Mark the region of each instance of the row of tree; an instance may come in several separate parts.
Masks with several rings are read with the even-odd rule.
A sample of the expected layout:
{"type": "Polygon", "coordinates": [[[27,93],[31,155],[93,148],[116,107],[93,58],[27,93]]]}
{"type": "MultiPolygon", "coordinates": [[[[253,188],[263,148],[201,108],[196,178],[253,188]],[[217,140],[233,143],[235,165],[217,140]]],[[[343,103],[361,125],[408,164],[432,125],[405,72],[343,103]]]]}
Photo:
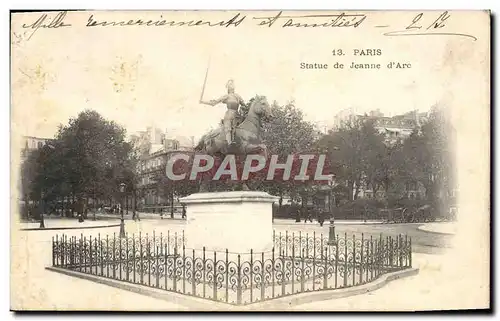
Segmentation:
{"type": "Polygon", "coordinates": [[[59,127],[55,139],[28,155],[21,168],[22,192],[25,200],[41,201],[45,204],[53,204],[54,202],[66,200],[72,204],[80,204],[88,199],[101,200],[115,199],[121,196],[120,185],[124,184],[127,192],[133,192],[136,185],[135,169],[137,158],[132,146],[125,138],[125,130],[113,121],[106,120],[97,112],[88,110],[79,114],[77,118],[70,119],[67,125],[59,127]]]}
{"type": "Polygon", "coordinates": [[[346,198],[350,201],[356,200],[362,188],[368,188],[374,192],[383,191],[387,201],[394,202],[408,196],[407,190],[410,185],[412,189],[420,189],[423,193],[423,201],[430,205],[443,205],[437,203],[449,201],[448,196],[453,194],[455,187],[453,180],[454,172],[453,150],[454,146],[454,131],[444,110],[434,107],[430,112],[427,118],[407,137],[388,139],[385,133],[379,131],[374,118],[366,117],[352,119],[344,123],[342,127],[323,136],[318,142],[318,148],[330,154],[335,166],[336,180],[339,184],[339,189],[345,189],[346,198]]]}
{"type": "MultiPolygon", "coordinates": [[[[453,188],[451,154],[452,129],[445,114],[440,110],[434,107],[429,118],[406,139],[388,143],[384,134],[379,132],[373,119],[366,117],[352,119],[334,131],[322,133],[311,123],[305,120],[302,111],[292,102],[282,106],[273,102],[274,117],[264,124],[263,138],[270,152],[286,159],[287,155],[308,152],[326,153],[330,160],[329,171],[335,175],[337,198],[354,202],[362,188],[370,187],[374,192],[383,190],[388,199],[404,198],[405,185],[409,182],[417,182],[425,187],[425,199],[434,203],[443,197],[442,192],[453,188]]],[[[114,122],[105,119],[95,111],[88,110],[81,113],[59,129],[53,142],[30,154],[22,167],[22,192],[25,199],[51,201],[69,198],[73,200],[86,199],[110,200],[120,197],[120,185],[125,184],[127,194],[137,195],[137,180],[136,165],[145,152],[143,146],[135,146],[126,140],[124,129],[114,122]]],[[[289,181],[260,181],[253,187],[279,196],[304,199],[316,192],[316,186],[310,182],[289,181]]],[[[170,182],[162,175],[157,175],[158,193],[168,199],[196,192],[197,187],[195,183],[188,181],[170,182]]]]}

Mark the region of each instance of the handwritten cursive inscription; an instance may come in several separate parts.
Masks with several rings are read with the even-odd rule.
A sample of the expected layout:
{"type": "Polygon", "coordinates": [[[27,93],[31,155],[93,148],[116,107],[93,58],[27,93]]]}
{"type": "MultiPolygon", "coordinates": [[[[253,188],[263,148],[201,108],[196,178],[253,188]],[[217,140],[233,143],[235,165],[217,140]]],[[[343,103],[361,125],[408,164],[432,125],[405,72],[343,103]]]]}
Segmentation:
{"type": "Polygon", "coordinates": [[[64,23],[64,20],[66,16],[67,12],[66,11],[60,12],[53,18],[48,18],[48,15],[44,13],[37,20],[31,24],[23,24],[21,28],[28,29],[34,30],[28,36],[27,40],[30,40],[33,35],[41,28],[54,29],[64,27],[69,27],[72,25],[64,23]]]}
{"type": "Polygon", "coordinates": [[[266,17],[255,17],[252,19],[260,20],[259,26],[263,26],[272,27],[278,19],[287,19],[281,26],[282,28],[289,27],[313,28],[322,27],[353,27],[355,28],[361,25],[366,18],[366,15],[362,14],[347,14],[343,13],[337,14],[326,14],[304,15],[298,15],[296,16],[284,15],[281,10],[276,16],[266,17]],[[321,19],[321,21],[313,22],[304,22],[304,20],[310,20],[313,19],[321,19]]]}
{"type": "MultiPolygon", "coordinates": [[[[251,18],[257,22],[257,26],[266,27],[291,28],[338,28],[349,29],[361,27],[367,18],[367,14],[341,12],[337,14],[317,14],[297,15],[283,14],[283,10],[277,13],[262,17],[256,16],[251,18]]],[[[227,19],[219,20],[205,20],[201,19],[183,20],[169,20],[160,15],[158,19],[143,19],[137,18],[125,20],[108,21],[100,20],[92,14],[87,19],[86,27],[94,28],[111,27],[227,27],[237,27],[248,21],[247,16],[241,13],[236,13],[227,19]]],[[[464,37],[477,40],[474,35],[450,31],[448,25],[453,17],[447,10],[438,15],[430,13],[418,13],[400,30],[385,32],[384,36],[453,36],[464,37]]],[[[37,20],[30,24],[23,24],[22,28],[26,30],[20,38],[16,33],[13,40],[13,44],[18,44],[26,36],[28,41],[40,28],[53,29],[73,26],[64,21],[68,12],[64,11],[51,18],[44,12],[37,20]]],[[[390,28],[387,24],[374,25],[374,28],[390,28]]]]}
{"type": "Polygon", "coordinates": [[[242,15],[239,13],[227,20],[213,21],[196,20],[182,21],[169,21],[164,19],[161,15],[159,20],[150,20],[134,19],[123,21],[97,21],[93,15],[90,16],[86,25],[88,27],[114,27],[137,26],[158,27],[165,26],[169,27],[173,27],[188,26],[186,27],[202,26],[217,27],[215,26],[224,27],[228,27],[232,26],[237,27],[245,20],[246,16],[242,15]]]}
{"type": "Polygon", "coordinates": [[[430,23],[425,21],[424,13],[419,13],[412,19],[411,23],[406,26],[404,30],[393,31],[384,33],[385,36],[452,36],[467,37],[472,39],[475,41],[478,39],[474,36],[469,34],[452,32],[446,32],[447,21],[451,16],[449,12],[445,11],[430,23]]]}

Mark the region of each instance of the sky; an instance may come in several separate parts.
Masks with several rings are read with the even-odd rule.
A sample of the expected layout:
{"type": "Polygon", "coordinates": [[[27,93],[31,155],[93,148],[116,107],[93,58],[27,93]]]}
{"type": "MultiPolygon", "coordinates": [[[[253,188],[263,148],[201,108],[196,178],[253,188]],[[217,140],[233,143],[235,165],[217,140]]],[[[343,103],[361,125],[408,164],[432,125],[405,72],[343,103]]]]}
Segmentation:
{"type": "MultiPolygon", "coordinates": [[[[238,93],[246,100],[257,94],[264,95],[271,101],[275,100],[282,105],[293,99],[297,107],[303,110],[306,118],[320,127],[331,126],[337,113],[350,107],[361,113],[377,109],[387,115],[401,114],[413,110],[427,111],[435,104],[448,103],[455,82],[460,85],[460,70],[456,63],[475,54],[470,39],[455,37],[385,37],[378,29],[369,27],[387,21],[394,25],[403,25],[412,18],[412,14],[385,16],[373,14],[363,30],[341,29],[274,29],[258,27],[247,16],[249,23],[236,28],[166,28],[126,27],[84,28],[90,13],[69,13],[64,20],[73,27],[53,29],[40,29],[28,40],[24,39],[12,45],[12,106],[13,130],[22,135],[49,137],[54,135],[58,126],[85,109],[92,109],[124,126],[129,134],[153,126],[166,130],[167,134],[198,137],[218,124],[224,113],[225,105],[209,106],[198,103],[209,60],[210,64],[204,96],[205,100],[217,98],[224,94],[226,81],[233,78],[238,93]],[[347,68],[353,61],[357,63],[381,63],[381,70],[352,70],[347,68]],[[353,49],[380,49],[383,55],[374,57],[353,56],[353,49]],[[300,62],[330,64],[327,70],[300,70],[300,62]],[[397,70],[384,68],[391,61],[412,64],[411,69],[397,70]],[[333,49],[341,49],[347,54],[341,58],[332,55],[333,49]],[[335,62],[343,63],[346,69],[340,70],[331,68],[335,62]]],[[[139,16],[155,20],[161,15],[170,20],[209,19],[231,18],[235,13],[214,13],[152,12],[139,16]]],[[[94,12],[94,20],[126,20],[139,17],[137,13],[94,12]]],[[[13,31],[22,34],[21,24],[33,22],[39,16],[31,14],[13,17],[13,31]]]]}

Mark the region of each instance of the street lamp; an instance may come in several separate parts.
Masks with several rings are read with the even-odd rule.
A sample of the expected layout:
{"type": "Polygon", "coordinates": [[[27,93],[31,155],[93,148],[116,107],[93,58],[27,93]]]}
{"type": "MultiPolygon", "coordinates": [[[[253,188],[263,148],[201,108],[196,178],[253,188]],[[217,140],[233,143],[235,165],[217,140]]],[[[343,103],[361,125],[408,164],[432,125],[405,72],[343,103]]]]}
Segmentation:
{"type": "Polygon", "coordinates": [[[96,202],[96,190],[95,183],[94,181],[93,192],[93,197],[92,201],[93,209],[93,221],[96,221],[96,213],[97,209],[96,202]]]}
{"type": "Polygon", "coordinates": [[[335,243],[335,229],[334,216],[334,212],[332,204],[332,199],[334,204],[335,203],[333,190],[334,184],[335,183],[334,179],[335,175],[331,174],[329,176],[328,184],[330,188],[330,201],[329,199],[330,217],[329,233],[328,244],[330,245],[334,245],[335,243]]]}
{"type": "Polygon", "coordinates": [[[125,236],[124,213],[123,210],[123,202],[125,191],[126,184],[122,183],[119,185],[119,189],[121,197],[121,206],[120,210],[121,214],[120,233],[120,235],[119,233],[120,238],[124,238],[125,236]]]}
{"type": "MultiPolygon", "coordinates": [[[[44,217],[44,213],[46,205],[43,199],[44,199],[44,194],[43,189],[40,193],[40,199],[38,207],[39,207],[40,217],[40,223],[39,228],[45,228],[44,217]]],[[[45,151],[46,146],[48,148],[47,151],[48,153],[52,152],[55,148],[54,146],[49,143],[46,143],[42,148],[42,152],[45,151]]],[[[45,178],[47,178],[46,175],[45,178]]]]}
{"type": "Polygon", "coordinates": [[[45,228],[44,219],[44,213],[43,213],[45,209],[43,198],[44,198],[44,194],[42,190],[39,203],[40,222],[39,228],[45,228]]]}

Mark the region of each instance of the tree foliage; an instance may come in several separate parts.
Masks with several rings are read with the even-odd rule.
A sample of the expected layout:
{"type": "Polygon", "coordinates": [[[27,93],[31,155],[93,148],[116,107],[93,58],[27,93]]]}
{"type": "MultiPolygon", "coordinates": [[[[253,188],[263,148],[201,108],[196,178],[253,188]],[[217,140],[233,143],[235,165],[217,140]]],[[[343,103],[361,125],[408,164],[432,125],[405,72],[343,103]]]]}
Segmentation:
{"type": "Polygon", "coordinates": [[[439,198],[444,198],[456,187],[452,178],[454,177],[453,154],[454,129],[450,124],[443,108],[434,107],[431,111],[428,121],[422,125],[421,130],[412,134],[404,143],[403,148],[403,152],[406,157],[405,162],[406,175],[413,178],[423,184],[426,190],[429,199],[436,203],[439,198]]]}
{"type": "Polygon", "coordinates": [[[125,183],[129,192],[135,184],[135,168],[136,160],[131,144],[125,141],[125,130],[113,121],[108,121],[95,111],[87,110],[82,112],[75,118],[71,118],[67,125],[60,126],[53,142],[47,145],[31,154],[23,167],[23,174],[27,184],[22,184],[30,189],[33,196],[43,194],[45,199],[52,200],[64,196],[74,196],[78,198],[94,197],[103,199],[118,195],[120,183],[125,183]]]}
{"type": "MultiPolygon", "coordinates": [[[[318,137],[318,132],[313,124],[304,119],[304,115],[300,109],[296,107],[295,103],[292,101],[284,105],[279,105],[275,100],[272,105],[273,114],[273,118],[263,124],[263,139],[271,155],[277,155],[280,161],[285,162],[289,155],[294,155],[295,157],[299,154],[313,151],[314,144],[318,137]]],[[[291,179],[290,180],[268,181],[264,182],[262,188],[275,195],[282,196],[287,193],[293,197],[297,194],[303,194],[307,192],[309,183],[291,179]]]]}
{"type": "Polygon", "coordinates": [[[407,183],[419,184],[423,185],[426,199],[431,203],[435,203],[438,198],[443,199],[443,191],[449,191],[454,188],[452,164],[452,151],[453,131],[442,108],[433,108],[428,119],[406,139],[390,142],[384,138],[384,134],[379,132],[370,118],[356,118],[344,123],[342,127],[323,136],[318,142],[318,148],[330,154],[333,163],[332,170],[335,174],[338,183],[348,188],[350,201],[356,200],[361,187],[372,190],[375,194],[379,190],[384,191],[388,201],[406,198],[407,183]]]}

